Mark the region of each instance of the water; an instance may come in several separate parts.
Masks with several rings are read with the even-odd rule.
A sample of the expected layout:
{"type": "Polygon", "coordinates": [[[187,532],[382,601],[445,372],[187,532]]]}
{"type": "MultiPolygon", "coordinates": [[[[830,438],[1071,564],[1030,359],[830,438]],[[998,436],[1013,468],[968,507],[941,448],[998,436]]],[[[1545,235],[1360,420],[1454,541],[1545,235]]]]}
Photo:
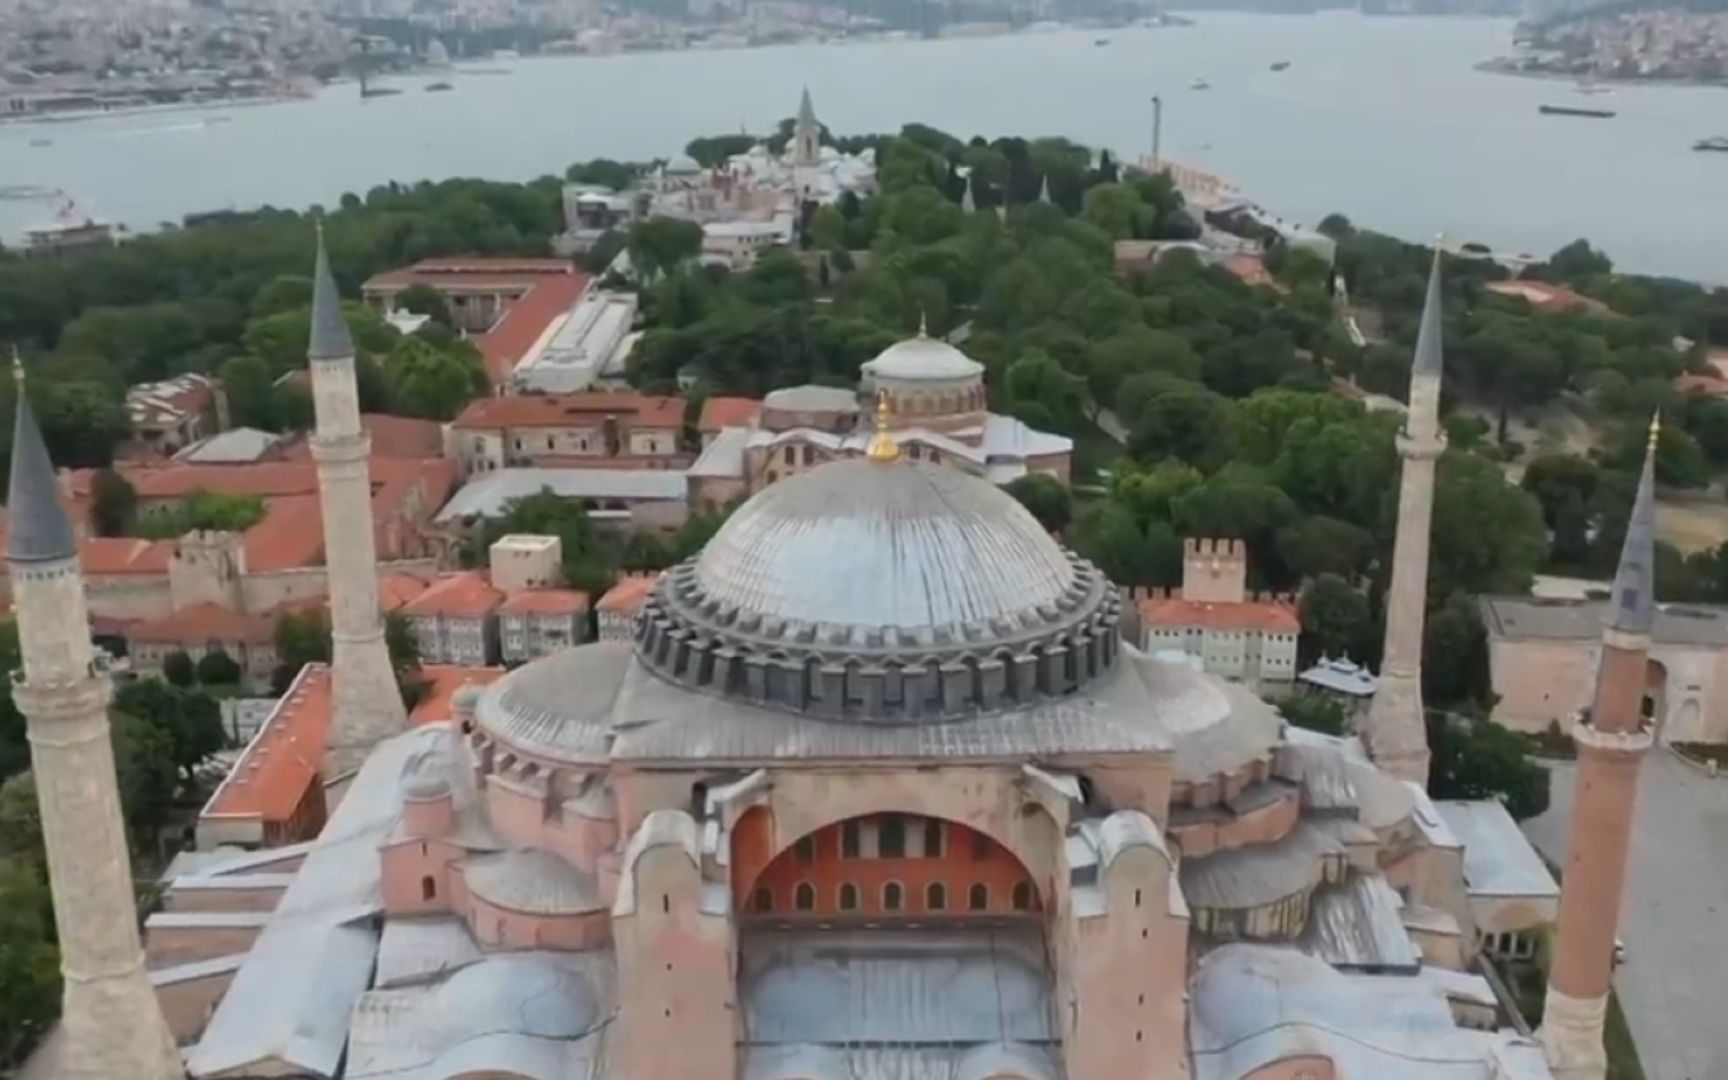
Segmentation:
{"type": "MultiPolygon", "coordinates": [[[[142,229],[199,210],[321,203],[383,182],[466,175],[525,180],[593,156],[638,159],[675,154],[692,135],[766,127],[795,110],[800,85],[809,84],[821,118],[839,133],[885,130],[919,119],[960,135],[1060,134],[1137,157],[1150,147],[1150,95],[1164,96],[1164,156],[1221,173],[1271,210],[1307,224],[1336,209],[1358,222],[1415,239],[1441,232],[1508,250],[1541,254],[1585,235],[1630,269],[1728,282],[1728,155],[1692,152],[1696,139],[1728,131],[1728,89],[1633,86],[1586,98],[1566,83],[1501,77],[1473,70],[1474,63],[1506,50],[1511,24],[1501,20],[1201,15],[1193,28],[1118,31],[1100,48],[1089,31],[968,39],[511,61],[503,75],[456,73],[453,93],[423,93],[432,77],[397,79],[402,95],[361,101],[353,85],[334,88],[312,101],[113,118],[72,124],[0,126],[0,183],[64,187],[93,213],[142,229]],[[1617,109],[1612,121],[1539,116],[1542,102],[1617,109]]],[[[0,201],[0,235],[46,220],[52,204],[0,201]]]]}

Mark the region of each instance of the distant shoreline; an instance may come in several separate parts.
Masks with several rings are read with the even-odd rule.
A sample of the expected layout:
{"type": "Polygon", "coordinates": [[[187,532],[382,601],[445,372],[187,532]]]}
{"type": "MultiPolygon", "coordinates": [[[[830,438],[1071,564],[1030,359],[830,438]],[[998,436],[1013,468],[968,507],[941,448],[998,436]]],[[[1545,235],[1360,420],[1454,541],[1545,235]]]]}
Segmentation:
{"type": "Polygon", "coordinates": [[[1496,57],[1481,61],[1474,66],[1475,70],[1493,74],[1537,80],[1579,83],[1587,80],[1597,86],[1611,88],[1621,86],[1695,88],[1715,88],[1728,89],[1728,80],[1709,80],[1646,76],[1586,76],[1580,73],[1516,67],[1515,61],[1506,57],[1496,57]]]}

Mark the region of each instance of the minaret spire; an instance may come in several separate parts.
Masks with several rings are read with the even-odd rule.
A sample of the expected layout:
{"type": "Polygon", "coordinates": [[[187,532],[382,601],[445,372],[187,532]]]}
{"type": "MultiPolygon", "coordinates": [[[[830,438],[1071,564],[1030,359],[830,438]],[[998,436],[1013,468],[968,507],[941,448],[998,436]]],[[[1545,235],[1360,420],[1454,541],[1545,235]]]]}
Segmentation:
{"type": "Polygon", "coordinates": [[[960,205],[962,212],[968,215],[976,212],[977,206],[976,202],[974,172],[968,171],[960,205]]]}
{"type": "Polygon", "coordinates": [[[1574,727],[1577,761],[1567,866],[1564,872],[1542,1028],[1538,1033],[1556,1080],[1603,1080],[1607,1065],[1603,1039],[1640,763],[1654,740],[1646,696],[1650,635],[1654,619],[1655,459],[1660,427],[1653,419],[1641,476],[1628,524],[1604,628],[1593,701],[1574,727]]]}
{"type": "Polygon", "coordinates": [[[1421,665],[1436,462],[1446,442],[1437,417],[1443,371],[1441,249],[1436,243],[1413,362],[1407,414],[1396,444],[1403,461],[1391,583],[1387,598],[1384,647],[1378,683],[1364,729],[1368,751],[1381,767],[1400,778],[1426,785],[1429,761],[1421,683],[1421,665]]]}
{"type": "Polygon", "coordinates": [[[1049,177],[1047,173],[1041,178],[1041,185],[1038,200],[1041,204],[1048,205],[1052,203],[1052,199],[1050,191],[1049,177]]]}
{"type": "Polygon", "coordinates": [[[23,369],[13,349],[16,407],[10,478],[8,559],[19,634],[23,678],[14,687],[14,701],[25,717],[55,913],[63,978],[62,1037],[57,1060],[47,1072],[58,1080],[177,1080],[184,1075],[179,1055],[145,970],[138,931],[135,891],[121,810],[108,714],[112,683],[93,652],[73,526],[60,499],[54,468],[25,391],[23,369]]]}
{"type": "MultiPolygon", "coordinates": [[[[820,148],[821,126],[816,116],[808,86],[802,92],[799,109],[793,132],[794,152],[793,163],[796,168],[810,169],[820,164],[820,148]]],[[[806,185],[800,184],[801,189],[806,185]]]]}
{"type": "Polygon", "coordinates": [[[353,349],[320,227],[314,271],[313,303],[308,350],[317,423],[310,446],[318,468],[332,624],[333,718],[323,773],[327,783],[352,775],[376,743],[406,728],[406,716],[387,651],[379,603],[369,468],[369,439],[360,422],[353,349]]]}

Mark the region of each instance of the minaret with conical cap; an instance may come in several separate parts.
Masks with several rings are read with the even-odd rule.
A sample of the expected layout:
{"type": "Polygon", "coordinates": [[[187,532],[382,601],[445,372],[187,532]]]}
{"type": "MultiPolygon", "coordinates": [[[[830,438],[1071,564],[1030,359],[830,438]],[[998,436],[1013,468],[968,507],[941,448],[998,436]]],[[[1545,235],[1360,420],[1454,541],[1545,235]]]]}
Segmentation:
{"type": "Polygon", "coordinates": [[[1048,173],[1041,178],[1041,185],[1038,198],[1038,202],[1045,205],[1050,205],[1052,202],[1048,173]]]}
{"type": "Polygon", "coordinates": [[[1378,765],[1399,778],[1426,785],[1429,763],[1421,682],[1421,667],[1436,464],[1446,445],[1438,417],[1443,365],[1441,278],[1441,251],[1436,247],[1416,344],[1405,424],[1396,441],[1403,460],[1391,580],[1387,595],[1384,646],[1377,686],[1364,728],[1368,750],[1378,765]]]}
{"type": "Polygon", "coordinates": [[[1577,764],[1567,863],[1563,877],[1554,949],[1540,1038],[1557,1080],[1602,1080],[1607,1070],[1603,1036],[1640,764],[1654,737],[1644,707],[1650,637],[1654,616],[1655,540],[1654,459],[1660,426],[1653,420],[1641,476],[1609,602],[1592,704],[1574,726],[1577,764]]]}
{"type": "Polygon", "coordinates": [[[369,467],[370,441],[360,422],[354,351],[320,229],[315,268],[309,354],[316,423],[310,446],[318,470],[332,621],[333,714],[324,768],[326,783],[352,775],[376,743],[406,728],[406,717],[387,650],[379,603],[369,467]]]}
{"type": "Polygon", "coordinates": [[[794,152],[793,165],[799,167],[812,167],[818,165],[820,160],[820,140],[821,128],[815,114],[809,89],[805,87],[802,92],[799,109],[794,128],[794,152]]]}
{"type": "Polygon", "coordinates": [[[85,596],[72,526],[60,501],[54,470],[25,392],[16,354],[17,398],[10,479],[8,559],[22,661],[22,673],[14,673],[14,701],[26,719],[57,928],[63,978],[62,1039],[53,1077],[57,1080],[167,1080],[184,1076],[181,1060],[145,970],[138,929],[138,917],[107,713],[112,686],[91,645],[85,596]]]}

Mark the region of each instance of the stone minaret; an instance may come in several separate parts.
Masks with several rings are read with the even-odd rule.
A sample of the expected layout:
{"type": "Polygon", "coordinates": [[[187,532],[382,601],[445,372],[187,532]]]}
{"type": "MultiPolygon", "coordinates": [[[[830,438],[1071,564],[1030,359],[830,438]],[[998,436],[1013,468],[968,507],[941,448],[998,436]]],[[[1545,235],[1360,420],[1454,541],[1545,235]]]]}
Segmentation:
{"type": "Polygon", "coordinates": [[[1377,688],[1365,724],[1367,747],[1376,764],[1399,778],[1426,785],[1429,765],[1421,684],[1421,666],[1436,463],[1446,444],[1437,416],[1443,369],[1441,278],[1441,254],[1436,249],[1415,351],[1406,422],[1396,441],[1403,461],[1391,581],[1387,596],[1384,647],[1377,688]]]}
{"type": "Polygon", "coordinates": [[[83,584],[72,527],[60,501],[55,474],[32,411],[19,378],[11,467],[9,564],[22,658],[22,677],[15,674],[14,699],[26,719],[57,926],[63,978],[63,1037],[54,1080],[167,1080],[184,1076],[181,1060],[145,971],[138,929],[138,912],[119,798],[108,716],[111,684],[91,645],[83,584]]]}
{"type": "Polygon", "coordinates": [[[811,96],[807,87],[803,90],[794,129],[794,153],[793,164],[798,167],[810,167],[818,165],[820,160],[820,125],[814,112],[811,96]]]}
{"type": "Polygon", "coordinates": [[[1574,727],[1577,756],[1576,786],[1553,957],[1540,1038],[1557,1080],[1603,1080],[1606,1068],[1603,1034],[1639,767],[1654,738],[1644,712],[1647,662],[1654,611],[1654,458],[1658,428],[1654,423],[1606,618],[1593,702],[1574,727]]]}
{"type": "Polygon", "coordinates": [[[332,621],[333,718],[323,771],[327,783],[353,774],[376,743],[406,728],[406,717],[387,650],[379,604],[369,465],[369,438],[360,423],[354,352],[320,230],[315,270],[309,355],[316,420],[311,448],[318,470],[332,621]]]}

